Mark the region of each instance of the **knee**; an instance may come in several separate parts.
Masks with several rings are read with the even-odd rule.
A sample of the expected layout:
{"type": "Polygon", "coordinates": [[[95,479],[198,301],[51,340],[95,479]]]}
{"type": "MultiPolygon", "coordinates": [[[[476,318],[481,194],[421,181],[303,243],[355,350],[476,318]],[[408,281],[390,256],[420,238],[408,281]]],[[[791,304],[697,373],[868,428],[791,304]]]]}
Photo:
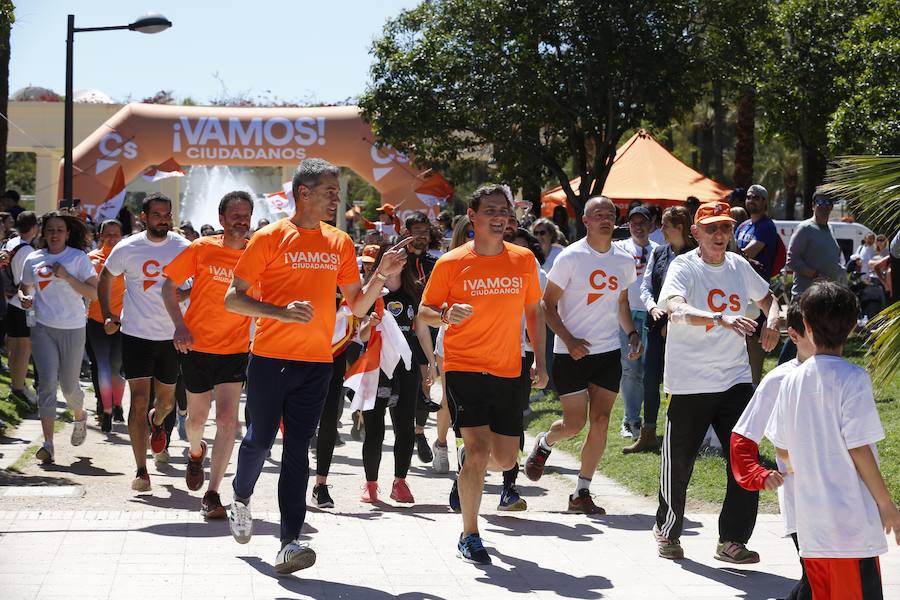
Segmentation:
{"type": "MultiPolygon", "coordinates": [[[[233,433],[237,427],[237,419],[236,415],[222,415],[216,414],[216,423],[217,431],[220,431],[228,433],[233,433]]],[[[189,414],[189,420],[191,417],[190,412],[189,414]]]]}
{"type": "Polygon", "coordinates": [[[605,430],[608,426],[610,419],[610,412],[602,412],[598,414],[592,415],[591,420],[591,430],[605,430]]]}
{"type": "Polygon", "coordinates": [[[465,450],[465,466],[473,468],[477,472],[482,472],[486,471],[490,454],[489,446],[480,444],[475,445],[467,444],[465,450]]]}
{"type": "Polygon", "coordinates": [[[564,436],[571,437],[579,433],[584,427],[586,423],[586,419],[583,417],[578,417],[567,420],[564,416],[562,428],[562,432],[564,436]]]}

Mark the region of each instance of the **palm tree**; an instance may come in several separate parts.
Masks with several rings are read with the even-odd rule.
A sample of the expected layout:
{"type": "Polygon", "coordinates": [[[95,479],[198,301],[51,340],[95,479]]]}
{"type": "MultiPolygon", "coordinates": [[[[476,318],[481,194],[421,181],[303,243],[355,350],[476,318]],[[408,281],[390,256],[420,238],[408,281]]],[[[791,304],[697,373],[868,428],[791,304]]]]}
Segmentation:
{"type": "MultiPolygon", "coordinates": [[[[894,233],[900,229],[900,156],[848,156],[838,158],[828,172],[823,190],[835,197],[846,199],[856,215],[874,229],[894,233]]],[[[884,385],[900,371],[900,302],[895,302],[880,313],[870,324],[873,340],[869,353],[871,372],[876,385],[884,385]]]]}

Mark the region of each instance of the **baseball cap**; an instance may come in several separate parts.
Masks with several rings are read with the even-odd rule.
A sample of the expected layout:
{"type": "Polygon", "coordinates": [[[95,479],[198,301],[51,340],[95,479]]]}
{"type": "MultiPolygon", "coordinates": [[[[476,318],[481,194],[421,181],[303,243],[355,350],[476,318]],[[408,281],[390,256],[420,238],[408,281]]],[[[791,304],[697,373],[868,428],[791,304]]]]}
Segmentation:
{"type": "Polygon", "coordinates": [[[363,249],[361,257],[361,262],[369,263],[373,263],[375,262],[380,251],[380,247],[377,245],[366,245],[363,249]]]}
{"type": "Polygon", "coordinates": [[[395,210],[395,206],[389,203],[384,203],[376,209],[378,213],[379,212],[384,212],[392,216],[395,210]]]}
{"type": "Polygon", "coordinates": [[[730,204],[720,201],[714,201],[701,204],[696,213],[694,223],[700,225],[721,222],[728,222],[735,223],[736,221],[730,216],[730,204]]]}
{"type": "Polygon", "coordinates": [[[646,207],[642,206],[636,206],[630,210],[628,214],[628,221],[634,216],[639,215],[643,216],[646,220],[650,221],[652,218],[650,211],[646,207]]]}
{"type": "Polygon", "coordinates": [[[754,184],[749,187],[747,191],[747,195],[755,195],[760,197],[764,199],[764,200],[768,200],[768,193],[766,189],[762,186],[758,184],[754,184]]]}

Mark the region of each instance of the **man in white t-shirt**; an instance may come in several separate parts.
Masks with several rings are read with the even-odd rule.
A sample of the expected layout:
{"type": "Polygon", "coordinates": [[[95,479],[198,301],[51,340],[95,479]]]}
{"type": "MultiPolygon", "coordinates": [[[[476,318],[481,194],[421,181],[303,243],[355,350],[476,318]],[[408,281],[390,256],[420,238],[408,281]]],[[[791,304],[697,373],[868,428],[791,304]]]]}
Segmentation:
{"type": "Polygon", "coordinates": [[[612,241],[617,209],[610,199],[601,196],[588,199],[582,218],[588,235],[564,249],[557,258],[549,274],[542,302],[548,324],[555,334],[553,376],[562,406],[563,418],[555,422],[548,431],[540,434],[525,464],[525,475],[534,482],[540,478],[554,443],[577,435],[584,427],[589,415],[589,431],[582,449],[580,470],[574,494],[569,496],[568,510],[588,514],[605,514],[604,509],[593,502],[589,488],[592,476],[605,449],[609,417],[619,386],[621,374],[621,352],[626,351],[631,359],[639,357],[642,349],[639,333],[635,331],[628,302],[629,287],[637,278],[633,256],[612,241]],[[618,332],[620,327],[628,331],[626,345],[621,347],[618,332]]]}
{"type": "MultiPolygon", "coordinates": [[[[679,540],[683,525],[687,489],[694,463],[708,427],[712,425],[723,447],[727,447],[734,426],[753,394],[749,362],[744,338],[756,329],[756,322],[745,315],[749,303],[754,302],[767,314],[766,328],[761,332],[761,344],[766,351],[772,350],[778,339],[778,306],[766,283],[743,257],[725,250],[733,237],[734,220],[729,213],[729,204],[722,202],[709,202],[698,208],[691,231],[699,245],[697,249],[680,255],[672,262],[660,293],[658,305],[666,308],[669,318],[665,356],[664,391],[671,395],[662,452],[659,503],[654,530],[659,556],[674,559],[684,557],[679,540]]],[[[719,522],[719,541],[715,557],[726,562],[745,564],[759,561],[759,555],[746,549],[745,545],[753,531],[758,507],[758,493],[745,491],[736,482],[727,464],[727,489],[719,522]]]]}
{"type": "MultiPolygon", "coordinates": [[[[640,285],[651,253],[659,245],[649,239],[649,234],[653,224],[651,211],[645,206],[636,206],[629,211],[627,220],[631,236],[627,239],[618,241],[614,244],[627,252],[634,260],[637,278],[628,288],[628,298],[633,324],[633,330],[638,332],[642,345],[646,345],[646,327],[647,313],[646,308],[640,296],[640,285]]],[[[623,437],[630,437],[636,441],[640,435],[643,400],[644,359],[643,355],[633,359],[623,354],[622,359],[621,393],[624,403],[624,415],[620,432],[623,437]]],[[[621,347],[626,348],[628,344],[627,331],[620,327],[619,332],[621,347]]]]}
{"type": "Polygon", "coordinates": [[[152,194],[143,201],[141,216],[147,230],[123,240],[111,252],[100,275],[98,294],[106,331],[110,335],[121,329],[123,370],[128,381],[131,400],[128,425],[137,471],[132,487],[135,491],[150,491],[150,481],[146,466],[149,424],[151,449],[156,455],[166,450],[167,436],[162,423],[173,408],[175,384],[178,376],[178,355],[173,343],[175,327],[166,310],[162,295],[164,279],[163,268],[191,244],[184,238],[172,232],[171,200],[163,194],[152,194]],[[124,273],[126,286],[121,316],[110,313],[110,296],[112,279],[124,273]],[[154,379],[155,399],[154,408],[147,417],[151,380],[154,379]]]}
{"type": "Polygon", "coordinates": [[[881,597],[880,565],[877,556],[888,551],[885,534],[893,531],[896,542],[900,545],[900,514],[889,493],[879,470],[876,443],[885,437],[875,404],[870,378],[865,370],[842,358],[844,343],[855,327],[859,308],[855,294],[834,282],[815,282],[799,298],[807,334],[815,346],[815,354],[786,377],[781,386],[774,411],[766,429],[766,437],[772,440],[779,458],[785,463],[789,477],[794,477],[794,508],[800,552],[814,598],[832,599],[881,597]]]}

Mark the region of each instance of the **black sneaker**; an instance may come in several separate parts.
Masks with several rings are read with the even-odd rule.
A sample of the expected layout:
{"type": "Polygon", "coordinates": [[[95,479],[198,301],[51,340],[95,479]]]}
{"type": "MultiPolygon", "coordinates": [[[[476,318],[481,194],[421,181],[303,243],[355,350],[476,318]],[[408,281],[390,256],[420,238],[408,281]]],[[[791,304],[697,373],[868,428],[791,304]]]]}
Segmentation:
{"type": "Polygon", "coordinates": [[[102,432],[107,433],[111,432],[112,428],[112,413],[100,412],[100,427],[102,432]]]}
{"type": "Polygon", "coordinates": [[[334,508],[334,502],[329,493],[327,484],[316,484],[313,489],[312,494],[312,498],[314,505],[318,508],[334,508]]]}
{"type": "Polygon", "coordinates": [[[432,463],[434,456],[430,444],[424,433],[415,434],[416,442],[417,454],[420,461],[424,463],[432,463]]]}
{"type": "Polygon", "coordinates": [[[114,406],[112,410],[112,417],[114,422],[123,423],[125,422],[124,414],[122,406],[114,406]]]}
{"type": "Polygon", "coordinates": [[[479,534],[474,533],[464,537],[461,535],[458,544],[458,556],[467,562],[478,564],[491,564],[491,558],[484,547],[479,534]]]}
{"type": "Polygon", "coordinates": [[[458,486],[458,480],[454,480],[449,496],[449,505],[452,511],[456,513],[461,513],[461,503],[459,495],[458,486]]]}
{"type": "Polygon", "coordinates": [[[363,418],[361,411],[355,411],[352,415],[352,424],[350,433],[351,437],[354,441],[362,441],[364,429],[363,418]]]}

